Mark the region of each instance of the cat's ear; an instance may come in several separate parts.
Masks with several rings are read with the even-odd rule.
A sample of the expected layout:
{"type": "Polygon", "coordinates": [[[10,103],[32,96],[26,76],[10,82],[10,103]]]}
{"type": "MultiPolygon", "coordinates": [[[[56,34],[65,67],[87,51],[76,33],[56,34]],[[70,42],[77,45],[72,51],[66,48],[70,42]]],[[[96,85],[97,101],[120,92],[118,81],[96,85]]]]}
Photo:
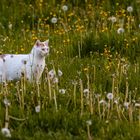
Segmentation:
{"type": "Polygon", "coordinates": [[[44,42],[47,47],[49,43],[49,39],[44,42]]]}
{"type": "Polygon", "coordinates": [[[37,40],[35,44],[38,48],[40,45],[40,40],[37,40]]]}

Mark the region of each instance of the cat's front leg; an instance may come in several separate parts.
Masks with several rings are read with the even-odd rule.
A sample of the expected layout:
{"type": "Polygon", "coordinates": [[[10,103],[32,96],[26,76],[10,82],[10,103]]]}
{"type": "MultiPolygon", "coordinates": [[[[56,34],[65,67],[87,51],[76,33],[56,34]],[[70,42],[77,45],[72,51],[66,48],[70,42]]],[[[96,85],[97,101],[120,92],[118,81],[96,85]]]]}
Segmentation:
{"type": "Polygon", "coordinates": [[[2,72],[0,72],[0,83],[5,82],[6,82],[6,77],[4,73],[2,72]]]}

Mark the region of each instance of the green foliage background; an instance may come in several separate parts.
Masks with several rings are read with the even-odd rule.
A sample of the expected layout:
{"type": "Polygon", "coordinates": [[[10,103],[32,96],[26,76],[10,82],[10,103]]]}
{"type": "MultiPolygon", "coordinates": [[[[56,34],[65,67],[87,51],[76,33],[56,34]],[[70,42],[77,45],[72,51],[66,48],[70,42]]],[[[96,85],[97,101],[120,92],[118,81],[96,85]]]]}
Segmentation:
{"type": "MultiPolygon", "coordinates": [[[[140,80],[140,60],[139,56],[140,52],[140,0],[81,0],[32,0],[0,0],[0,54],[6,53],[19,54],[29,53],[36,40],[39,39],[42,41],[49,39],[51,44],[49,44],[51,51],[49,57],[46,58],[46,67],[39,84],[33,83],[29,83],[22,76],[20,82],[14,81],[0,84],[0,128],[5,127],[6,107],[4,101],[5,97],[11,103],[8,107],[8,112],[9,120],[8,127],[11,133],[11,139],[16,140],[44,140],[48,139],[53,140],[90,140],[94,139],[101,140],[132,140],[140,139],[140,90],[139,86],[140,80]],[[47,75],[52,68],[60,82],[54,83],[47,75]],[[35,107],[39,105],[41,108],[39,113],[35,112],[35,107]],[[60,78],[58,75],[58,70],[62,70],[63,74],[60,78]],[[133,10],[132,12],[127,11],[128,6],[132,6],[133,10]],[[108,99],[108,93],[113,94],[113,99],[108,99]],[[124,32],[119,34],[118,31],[119,28],[123,28],[124,32]],[[116,17],[116,22],[110,21],[111,17],[116,17]],[[64,4],[69,9],[64,12],[63,8],[64,4]],[[56,18],[57,22],[52,24],[52,18],[56,18]],[[65,93],[60,93],[60,89],[64,89],[65,93]],[[124,105],[128,102],[128,106],[124,105]]],[[[8,139],[1,133],[0,134],[0,140],[8,139]]]]}

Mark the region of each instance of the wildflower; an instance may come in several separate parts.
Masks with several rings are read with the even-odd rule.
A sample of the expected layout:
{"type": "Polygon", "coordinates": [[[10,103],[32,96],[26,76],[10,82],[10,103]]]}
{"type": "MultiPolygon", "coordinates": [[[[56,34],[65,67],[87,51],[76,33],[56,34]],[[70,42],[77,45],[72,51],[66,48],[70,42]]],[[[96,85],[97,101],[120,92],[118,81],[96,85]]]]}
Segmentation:
{"type": "Polygon", "coordinates": [[[55,72],[52,68],[52,70],[50,70],[48,74],[49,74],[50,79],[53,79],[55,76],[55,72]]]}
{"type": "Polygon", "coordinates": [[[92,120],[88,120],[86,121],[87,125],[90,125],[88,126],[92,125],[92,120]]]}
{"type": "Polygon", "coordinates": [[[12,24],[10,22],[8,26],[11,31],[12,28],[12,24]]]}
{"type": "Polygon", "coordinates": [[[133,7],[132,6],[128,6],[127,9],[127,11],[131,13],[132,11],[133,13],[133,7]]]}
{"type": "Polygon", "coordinates": [[[105,123],[108,124],[109,122],[109,120],[106,120],[105,123]]]}
{"type": "Polygon", "coordinates": [[[83,92],[85,94],[89,94],[89,89],[84,89],[83,92]]]}
{"type": "Polygon", "coordinates": [[[40,105],[36,106],[35,109],[36,113],[39,113],[40,111],[40,105]]]}
{"type": "Polygon", "coordinates": [[[67,5],[63,5],[65,6],[62,6],[62,9],[65,13],[68,9],[68,6],[67,5]]]}
{"type": "Polygon", "coordinates": [[[10,101],[6,98],[5,97],[4,101],[3,101],[6,106],[10,106],[10,101]]]}
{"type": "Polygon", "coordinates": [[[101,95],[97,93],[96,95],[95,93],[95,98],[100,98],[101,96],[101,95]]]}
{"type": "Polygon", "coordinates": [[[118,27],[117,33],[119,34],[124,33],[124,28],[120,27],[119,29],[118,27]]]}
{"type": "Polygon", "coordinates": [[[59,89],[59,93],[64,94],[65,94],[66,90],[67,89],[59,89]]]}
{"type": "Polygon", "coordinates": [[[129,102],[124,102],[124,106],[127,110],[129,106],[129,102]]]}
{"type": "Polygon", "coordinates": [[[107,96],[108,99],[111,100],[113,99],[113,93],[108,93],[107,96]]]}
{"type": "Polygon", "coordinates": [[[63,74],[61,70],[59,68],[58,70],[58,75],[60,78],[63,74]]]}
{"type": "Polygon", "coordinates": [[[56,76],[54,79],[53,77],[53,82],[54,84],[59,82],[58,78],[56,76]]]}
{"type": "Polygon", "coordinates": [[[51,21],[53,24],[57,23],[58,19],[55,17],[54,16],[51,20],[51,21]]]}
{"type": "Polygon", "coordinates": [[[106,101],[102,99],[102,100],[99,101],[99,104],[106,104],[106,101]]]}
{"type": "Polygon", "coordinates": [[[117,21],[116,17],[112,16],[113,17],[109,17],[109,20],[113,23],[115,23],[117,21]]]}
{"type": "Polygon", "coordinates": [[[135,107],[140,107],[140,103],[135,103],[135,107]]]}
{"type": "Polygon", "coordinates": [[[116,104],[120,103],[119,102],[119,98],[117,99],[115,99],[114,102],[116,104]]]}
{"type": "Polygon", "coordinates": [[[10,139],[11,135],[10,130],[7,128],[3,128],[2,127],[1,132],[5,137],[9,137],[10,139]]]}
{"type": "Polygon", "coordinates": [[[140,29],[140,24],[138,26],[140,29]]]}

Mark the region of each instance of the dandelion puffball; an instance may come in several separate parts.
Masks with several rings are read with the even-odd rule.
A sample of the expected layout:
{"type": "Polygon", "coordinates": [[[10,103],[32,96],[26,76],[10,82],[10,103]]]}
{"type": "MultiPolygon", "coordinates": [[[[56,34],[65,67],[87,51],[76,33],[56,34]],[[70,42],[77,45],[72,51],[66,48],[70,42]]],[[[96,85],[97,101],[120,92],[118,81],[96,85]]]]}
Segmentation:
{"type": "Polygon", "coordinates": [[[113,23],[115,23],[117,20],[117,18],[113,16],[108,18],[110,19],[109,20],[113,23]]]}
{"type": "Polygon", "coordinates": [[[5,137],[9,137],[10,139],[11,135],[10,130],[7,128],[3,128],[2,127],[1,132],[5,137]]]}
{"type": "Polygon", "coordinates": [[[117,33],[119,34],[124,33],[124,28],[118,28],[117,33]]]}
{"type": "Polygon", "coordinates": [[[57,23],[58,19],[55,17],[54,16],[51,20],[51,24],[52,22],[53,24],[57,23]]]}
{"type": "Polygon", "coordinates": [[[61,94],[65,94],[66,90],[67,89],[59,89],[59,93],[61,94]]]}
{"type": "Polygon", "coordinates": [[[36,113],[39,113],[40,111],[40,105],[36,106],[35,109],[36,113]]]}
{"type": "Polygon", "coordinates": [[[107,95],[107,99],[112,100],[113,98],[113,93],[108,93],[107,95]]]}
{"type": "Polygon", "coordinates": [[[128,12],[133,12],[133,7],[132,6],[128,6],[127,9],[128,12]]]}
{"type": "Polygon", "coordinates": [[[68,9],[68,6],[67,5],[63,5],[65,6],[62,6],[62,9],[65,13],[68,9]]]}

